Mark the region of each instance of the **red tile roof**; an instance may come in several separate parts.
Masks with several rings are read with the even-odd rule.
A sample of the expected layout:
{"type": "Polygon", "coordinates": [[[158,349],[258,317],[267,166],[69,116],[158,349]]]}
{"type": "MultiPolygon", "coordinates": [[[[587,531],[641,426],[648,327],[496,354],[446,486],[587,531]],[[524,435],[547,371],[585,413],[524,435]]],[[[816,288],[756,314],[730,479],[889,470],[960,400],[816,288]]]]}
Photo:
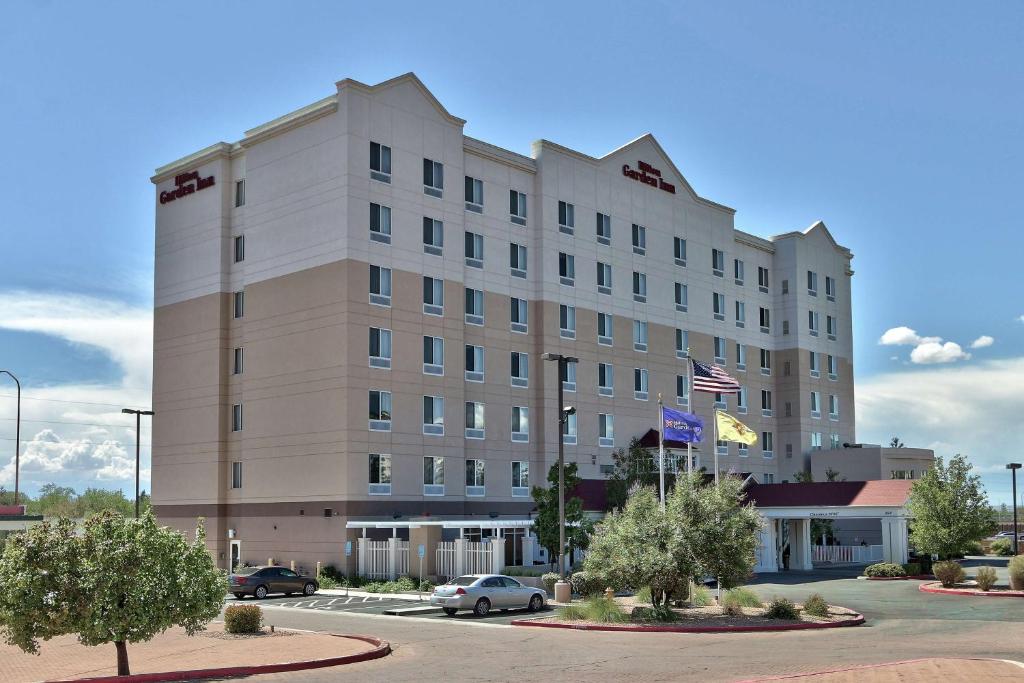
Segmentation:
{"type": "Polygon", "coordinates": [[[914,482],[909,480],[877,480],[873,481],[814,482],[810,483],[752,484],[746,488],[747,499],[760,508],[774,507],[829,506],[903,506],[906,502],[911,488],[914,482]]]}

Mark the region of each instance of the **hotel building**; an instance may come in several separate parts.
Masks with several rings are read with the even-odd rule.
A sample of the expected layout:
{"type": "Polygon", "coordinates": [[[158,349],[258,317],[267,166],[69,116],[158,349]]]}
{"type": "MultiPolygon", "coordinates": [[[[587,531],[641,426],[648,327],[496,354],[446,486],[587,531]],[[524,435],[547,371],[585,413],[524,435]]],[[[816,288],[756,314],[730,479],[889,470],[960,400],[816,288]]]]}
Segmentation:
{"type": "MultiPolygon", "coordinates": [[[[342,550],[376,521],[393,521],[407,539],[411,520],[529,524],[531,485],[544,485],[560,439],[584,481],[605,480],[615,451],[658,425],[658,398],[710,420],[715,402],[759,433],[754,446],[719,445],[719,469],[749,474],[760,483],[783,482],[807,467],[811,451],[855,441],[849,250],[837,244],[823,223],[766,239],[735,228],[733,209],[698,195],[652,135],[644,135],[598,158],[540,139],[525,156],[464,135],[464,121],[452,114],[410,73],[373,86],[343,79],[331,96],[246,132],[239,142],[215,144],[156,170],[153,501],[161,521],[186,529],[205,516],[211,551],[222,560],[317,562],[355,566],[342,550]],[[745,387],[740,395],[695,394],[688,400],[686,349],[698,360],[719,364],[745,387]],[[575,413],[559,436],[555,390],[560,378],[575,413]],[[549,351],[578,358],[561,379],[549,351]]],[[[713,470],[715,444],[699,447],[697,465],[713,470]]],[[[426,540],[451,537],[440,525],[426,540]]],[[[399,532],[372,528],[368,537],[399,532]]]]}

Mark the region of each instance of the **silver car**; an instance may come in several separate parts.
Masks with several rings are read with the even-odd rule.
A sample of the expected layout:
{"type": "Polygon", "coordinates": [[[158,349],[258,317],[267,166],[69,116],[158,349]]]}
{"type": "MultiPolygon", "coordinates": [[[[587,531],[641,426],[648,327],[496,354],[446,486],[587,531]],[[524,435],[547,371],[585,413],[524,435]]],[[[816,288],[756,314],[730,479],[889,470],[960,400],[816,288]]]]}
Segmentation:
{"type": "Polygon", "coordinates": [[[509,576],[484,574],[485,575],[466,575],[455,578],[445,584],[436,587],[430,599],[431,605],[440,606],[450,617],[460,610],[471,610],[478,616],[485,616],[492,609],[509,609],[526,608],[533,612],[538,611],[544,607],[547,593],[542,589],[526,586],[509,576]]]}

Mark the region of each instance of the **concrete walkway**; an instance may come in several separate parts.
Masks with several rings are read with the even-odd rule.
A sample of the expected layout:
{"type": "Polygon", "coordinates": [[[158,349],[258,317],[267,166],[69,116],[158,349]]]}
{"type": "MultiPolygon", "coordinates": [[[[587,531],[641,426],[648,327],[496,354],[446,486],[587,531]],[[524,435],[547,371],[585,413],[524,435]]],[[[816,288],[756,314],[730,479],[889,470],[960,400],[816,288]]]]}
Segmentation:
{"type": "Polygon", "coordinates": [[[855,668],[813,674],[755,679],[751,683],[766,681],[783,681],[826,683],[860,683],[866,679],[874,683],[933,683],[937,681],[983,681],[990,682],[1024,680],[1024,664],[1010,661],[935,658],[931,659],[855,668]]]}

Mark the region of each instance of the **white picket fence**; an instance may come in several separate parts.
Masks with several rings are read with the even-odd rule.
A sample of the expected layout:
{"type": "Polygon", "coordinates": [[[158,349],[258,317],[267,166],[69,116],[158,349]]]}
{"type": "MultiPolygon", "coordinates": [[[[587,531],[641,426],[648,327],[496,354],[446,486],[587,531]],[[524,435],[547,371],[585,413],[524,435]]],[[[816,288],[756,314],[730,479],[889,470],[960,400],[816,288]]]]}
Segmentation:
{"type": "Polygon", "coordinates": [[[812,560],[816,563],[847,564],[866,564],[883,561],[883,545],[853,546],[825,546],[815,545],[813,549],[812,560]]]}
{"type": "Polygon", "coordinates": [[[446,542],[439,542],[436,549],[436,573],[439,578],[449,579],[460,575],[471,574],[482,574],[498,572],[504,565],[504,539],[496,538],[489,542],[473,542],[461,540],[446,542]]]}
{"type": "Polygon", "coordinates": [[[457,553],[456,544],[453,540],[449,542],[438,542],[436,552],[436,572],[439,577],[451,578],[456,575],[457,560],[456,562],[457,553]]]}
{"type": "Polygon", "coordinates": [[[389,554],[389,545],[388,541],[377,541],[367,540],[365,543],[365,565],[363,571],[363,575],[372,579],[390,579],[389,554]]]}
{"type": "Polygon", "coordinates": [[[395,572],[397,576],[404,576],[409,574],[409,541],[398,541],[397,545],[396,568],[395,572]]]}
{"type": "Polygon", "coordinates": [[[491,573],[493,570],[493,549],[497,542],[486,543],[478,542],[465,542],[464,574],[480,574],[491,573]]]}

